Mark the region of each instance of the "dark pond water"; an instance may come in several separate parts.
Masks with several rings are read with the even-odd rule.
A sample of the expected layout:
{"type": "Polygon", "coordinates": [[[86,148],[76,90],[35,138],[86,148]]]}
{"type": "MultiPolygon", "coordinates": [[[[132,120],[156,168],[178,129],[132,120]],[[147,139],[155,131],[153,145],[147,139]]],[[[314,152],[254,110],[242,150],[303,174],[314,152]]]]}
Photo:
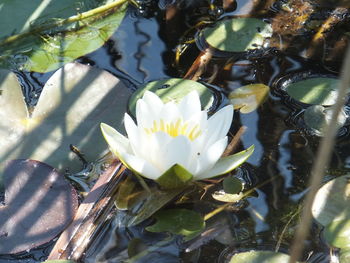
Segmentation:
{"type": "MultiPolygon", "coordinates": [[[[127,258],[127,244],[136,238],[155,247],[154,251],[133,262],[221,262],[228,262],[233,252],[255,249],[277,250],[288,253],[298,220],[301,201],[306,192],[307,183],[320,139],[304,128],[300,118],[303,108],[280,92],[276,84],[281,78],[302,72],[322,74],[338,75],[341,61],[308,57],[304,55],[308,42],[304,41],[297,53],[293,48],[282,51],[274,48],[258,55],[242,56],[228,67],[221,68],[229,59],[213,59],[202,77],[202,81],[209,81],[225,94],[240,86],[252,83],[263,83],[271,87],[271,92],[267,101],[258,110],[248,114],[235,113],[234,123],[231,130],[233,135],[243,124],[247,129],[241,138],[241,148],[247,148],[254,143],[255,151],[248,162],[235,171],[236,175],[244,181],[247,189],[257,186],[256,195],[248,198],[231,209],[221,213],[207,222],[207,226],[213,226],[222,230],[207,240],[198,241],[200,246],[193,242],[183,243],[179,237],[165,243],[166,236],[147,232],[144,228],[151,220],[132,228],[116,228],[117,220],[112,220],[103,237],[88,251],[85,262],[96,262],[96,255],[106,258],[105,262],[121,262],[127,258]]],[[[172,22],[164,19],[168,13],[163,8],[172,1],[155,1],[144,1],[142,10],[130,9],[127,16],[118,30],[106,44],[98,50],[77,61],[107,70],[120,78],[134,91],[139,84],[162,78],[183,76],[200,51],[194,43],[190,45],[181,57],[179,67],[174,62],[176,45],[185,32],[198,21],[219,19],[226,16],[245,15],[252,14],[273,22],[287,1],[250,1],[240,0],[223,10],[219,1],[213,1],[214,9],[209,11],[207,1],[183,1],[172,22]]],[[[350,168],[350,150],[348,133],[346,128],[337,140],[327,178],[348,172],[350,168]]],[[[310,236],[306,242],[304,258],[316,263],[329,262],[330,250],[320,236],[321,228],[314,223],[310,236]]],[[[52,73],[41,74],[37,73],[16,72],[22,82],[28,105],[34,105],[46,80],[50,77],[52,73]]],[[[0,256],[0,262],[36,262],[44,259],[49,252],[51,244],[44,248],[36,249],[28,254],[11,257],[0,256]]],[[[214,209],[219,203],[214,203],[208,194],[203,200],[184,206],[204,213],[214,209]]],[[[308,32],[303,35],[297,38],[307,37],[308,32]]],[[[324,13],[332,11],[327,9],[324,13]]]]}

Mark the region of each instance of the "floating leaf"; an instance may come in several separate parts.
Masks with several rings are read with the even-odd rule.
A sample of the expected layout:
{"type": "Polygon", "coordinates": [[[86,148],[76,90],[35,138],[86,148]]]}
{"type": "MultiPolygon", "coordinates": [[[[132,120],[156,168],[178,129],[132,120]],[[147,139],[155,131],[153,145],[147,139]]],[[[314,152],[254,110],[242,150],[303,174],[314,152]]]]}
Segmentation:
{"type": "Polygon", "coordinates": [[[19,83],[14,84],[12,73],[1,71],[2,79],[6,80],[1,83],[0,90],[2,90],[0,97],[1,110],[0,115],[0,136],[7,139],[0,141],[0,164],[12,159],[33,159],[42,161],[56,168],[63,170],[67,168],[74,170],[82,169],[80,162],[70,150],[69,145],[73,144],[84,153],[86,158],[91,161],[103,155],[107,150],[107,146],[100,132],[99,125],[101,121],[107,123],[121,130],[124,114],[131,91],[115,77],[106,71],[76,63],[71,63],[57,71],[46,83],[31,117],[28,117],[28,112],[19,83]]]}
{"type": "Polygon", "coordinates": [[[225,193],[232,194],[237,194],[242,191],[243,186],[241,180],[238,179],[238,178],[231,176],[230,177],[226,177],[223,181],[223,188],[225,192],[225,193]]]}
{"type": "Polygon", "coordinates": [[[235,18],[220,22],[213,27],[209,27],[203,30],[203,35],[207,43],[211,46],[219,50],[229,52],[243,52],[247,51],[251,49],[256,49],[260,46],[262,46],[267,38],[271,37],[272,33],[272,29],[270,25],[259,19],[253,18],[235,18]]]}
{"type": "MultiPolygon", "coordinates": [[[[330,123],[331,119],[332,110],[330,108],[326,108],[320,105],[312,105],[306,109],[303,116],[305,124],[316,134],[320,136],[323,136],[325,132],[325,127],[330,123]]],[[[342,127],[345,123],[347,119],[347,117],[346,113],[342,110],[339,115],[336,125],[337,123],[338,128],[342,127]]]]}
{"type": "Polygon", "coordinates": [[[157,221],[154,225],[146,227],[146,230],[152,232],[169,232],[175,234],[187,236],[192,236],[198,233],[203,230],[205,226],[205,222],[202,216],[198,213],[194,211],[185,209],[167,209],[169,210],[158,211],[154,216],[157,221]]]}
{"type": "Polygon", "coordinates": [[[128,207],[128,211],[126,211],[126,215],[121,219],[121,224],[127,227],[133,226],[138,224],[150,217],[165,205],[175,198],[175,197],[185,190],[183,188],[169,189],[165,191],[160,190],[155,187],[150,189],[151,191],[149,192],[145,190],[139,193],[135,193],[135,199],[132,207],[128,207]]]}
{"type": "Polygon", "coordinates": [[[326,226],[331,224],[332,222],[337,221],[350,220],[350,208],[349,204],[350,200],[350,175],[349,175],[339,177],[328,182],[319,189],[315,197],[312,208],[312,212],[313,216],[321,225],[326,226]]]}
{"type": "Polygon", "coordinates": [[[244,193],[242,192],[238,194],[232,194],[226,193],[223,191],[217,191],[213,193],[212,196],[214,199],[222,202],[233,203],[240,201],[244,196],[244,193]]]}
{"type": "Polygon", "coordinates": [[[342,263],[349,263],[350,261],[350,250],[346,249],[341,249],[339,257],[339,262],[342,263]]]}
{"type": "Polygon", "coordinates": [[[239,109],[241,113],[249,113],[257,109],[266,99],[269,92],[269,87],[263,84],[251,84],[236,89],[229,94],[229,98],[234,107],[234,109],[239,109]]]}
{"type": "Polygon", "coordinates": [[[289,262],[290,256],[286,254],[277,252],[267,251],[259,251],[251,250],[253,251],[238,253],[236,254],[231,258],[230,263],[287,263],[289,262]]]}
{"type": "Polygon", "coordinates": [[[121,182],[119,187],[118,192],[115,203],[116,207],[120,210],[127,210],[129,207],[129,201],[136,195],[134,194],[133,193],[133,189],[134,190],[136,186],[136,182],[133,180],[131,176],[127,176],[124,181],[121,182]]]}
{"type": "Polygon", "coordinates": [[[129,110],[135,117],[136,107],[136,103],[138,99],[142,98],[145,91],[149,90],[156,93],[163,101],[165,103],[172,100],[179,101],[190,92],[194,90],[198,92],[203,109],[209,109],[212,105],[214,101],[214,95],[212,91],[205,86],[195,81],[177,78],[173,78],[169,79],[154,81],[142,86],[134,93],[130,99],[129,104],[129,110]]]}
{"type": "MultiPolygon", "coordinates": [[[[79,12],[85,11],[100,6],[102,2],[97,0],[91,1],[84,0],[74,1],[65,0],[59,1],[46,1],[34,0],[30,2],[24,2],[20,0],[14,0],[3,4],[1,8],[2,13],[0,27],[0,39],[15,33],[23,33],[29,30],[35,33],[23,35],[16,41],[8,41],[0,42],[2,53],[2,63],[16,64],[22,69],[29,71],[46,72],[51,71],[60,67],[66,63],[70,62],[79,57],[95,50],[102,46],[115,31],[121,22],[125,14],[126,6],[113,8],[99,12],[94,15],[85,16],[81,14],[78,20],[64,27],[59,22],[72,16],[77,15],[77,6],[81,6],[79,12]],[[53,27],[47,27],[51,23],[53,27]],[[17,10],[15,13],[11,10],[17,10]]],[[[127,1],[118,1],[122,3],[127,1]]]]}
{"type": "Polygon", "coordinates": [[[28,250],[43,244],[51,240],[61,232],[70,223],[77,208],[78,204],[77,196],[76,192],[64,178],[64,176],[48,165],[34,160],[13,160],[8,163],[4,172],[3,176],[5,187],[5,205],[0,206],[0,254],[12,254],[28,250]]]}
{"type": "Polygon", "coordinates": [[[327,225],[323,233],[324,236],[328,243],[334,247],[337,247],[341,249],[349,249],[350,247],[350,218],[346,218],[345,220],[336,220],[327,225]]]}
{"type": "Polygon", "coordinates": [[[332,105],[335,103],[338,91],[339,80],[334,78],[316,77],[315,78],[311,78],[290,83],[285,85],[285,91],[294,99],[303,103],[308,104],[313,104],[327,106],[332,105]]]}
{"type": "Polygon", "coordinates": [[[161,176],[156,180],[158,184],[162,187],[166,189],[180,188],[186,186],[187,183],[191,181],[193,175],[180,165],[176,164],[177,165],[174,165],[170,168],[161,176]]]}

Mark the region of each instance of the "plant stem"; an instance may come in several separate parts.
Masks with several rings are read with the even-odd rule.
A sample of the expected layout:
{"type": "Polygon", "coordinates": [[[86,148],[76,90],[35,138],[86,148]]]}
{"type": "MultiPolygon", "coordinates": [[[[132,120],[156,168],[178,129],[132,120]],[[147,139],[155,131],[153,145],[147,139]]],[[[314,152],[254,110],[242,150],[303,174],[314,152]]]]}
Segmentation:
{"type": "Polygon", "coordinates": [[[66,19],[50,22],[48,22],[43,25],[35,27],[28,31],[18,34],[10,36],[6,38],[0,42],[0,46],[4,46],[8,44],[10,44],[29,35],[31,35],[40,32],[44,32],[49,30],[55,27],[58,27],[80,21],[81,20],[86,19],[91,17],[119,7],[125,3],[129,1],[127,0],[117,0],[113,2],[87,11],[70,17],[66,19]]]}
{"type": "Polygon", "coordinates": [[[338,128],[336,124],[339,114],[344,106],[347,95],[350,82],[350,47],[348,47],[342,70],[340,85],[336,102],[333,106],[331,122],[326,126],[325,135],[321,141],[321,143],[317,153],[316,160],[311,172],[311,176],[309,184],[310,186],[309,191],[306,197],[300,223],[291,248],[291,255],[289,263],[294,263],[299,259],[302,252],[305,240],[309,232],[312,220],[311,208],[316,194],[321,183],[326,169],[330,160],[332,148],[333,148],[338,128]]]}

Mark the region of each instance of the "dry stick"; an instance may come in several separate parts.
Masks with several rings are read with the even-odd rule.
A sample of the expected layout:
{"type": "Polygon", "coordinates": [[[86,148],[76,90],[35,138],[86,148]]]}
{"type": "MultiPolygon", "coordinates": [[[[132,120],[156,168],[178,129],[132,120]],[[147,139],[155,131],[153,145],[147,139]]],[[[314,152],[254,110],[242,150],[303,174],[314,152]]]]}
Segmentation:
{"type": "Polygon", "coordinates": [[[349,45],[346,55],[341,76],[340,86],[338,92],[338,96],[336,102],[333,107],[331,121],[326,127],[325,135],[321,141],[321,143],[317,153],[316,161],[312,168],[310,182],[309,181],[310,188],[305,201],[300,224],[295,235],[291,250],[289,263],[294,263],[299,259],[302,252],[304,242],[308,234],[311,225],[312,217],[311,210],[314,198],[322,181],[326,169],[329,163],[332,149],[334,145],[335,138],[338,129],[337,124],[337,119],[345,103],[350,82],[350,47],[349,45]]]}
{"type": "Polygon", "coordinates": [[[211,59],[212,57],[212,52],[211,48],[206,48],[205,50],[201,52],[193,63],[189,70],[187,72],[184,77],[184,79],[189,79],[195,81],[197,81],[200,77],[205,71],[206,67],[211,59]]]}
{"type": "Polygon", "coordinates": [[[247,128],[246,126],[241,126],[237,133],[235,135],[232,139],[231,141],[224,152],[222,156],[223,157],[227,156],[234,152],[238,146],[239,141],[242,135],[243,135],[247,128]]]}
{"type": "Polygon", "coordinates": [[[106,171],[104,171],[79,207],[73,221],[60,236],[50,254],[48,258],[49,260],[58,259],[65,259],[80,260],[83,254],[87,248],[90,242],[101,227],[106,219],[113,206],[120,175],[125,171],[125,167],[117,160],[115,160],[106,171]]]}

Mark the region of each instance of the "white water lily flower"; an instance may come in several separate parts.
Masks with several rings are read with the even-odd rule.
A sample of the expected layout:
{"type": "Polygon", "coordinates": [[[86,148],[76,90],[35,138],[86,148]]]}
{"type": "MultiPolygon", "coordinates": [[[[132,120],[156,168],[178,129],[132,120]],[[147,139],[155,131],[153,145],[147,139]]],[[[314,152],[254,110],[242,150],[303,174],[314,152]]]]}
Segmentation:
{"type": "Polygon", "coordinates": [[[245,161],[253,151],[252,146],[242,154],[220,158],[227,145],[227,134],[232,122],[233,114],[232,104],[221,109],[208,119],[206,111],[202,111],[198,93],[194,91],[187,95],[177,104],[173,101],[165,103],[154,93],[146,91],[141,99],[136,102],[136,114],[137,126],[129,115],[125,114],[124,123],[128,139],[107,124],[101,123],[102,132],[112,151],[129,169],[147,178],[156,180],[175,165],[179,165],[192,175],[195,180],[209,178],[229,172],[245,161]]]}

